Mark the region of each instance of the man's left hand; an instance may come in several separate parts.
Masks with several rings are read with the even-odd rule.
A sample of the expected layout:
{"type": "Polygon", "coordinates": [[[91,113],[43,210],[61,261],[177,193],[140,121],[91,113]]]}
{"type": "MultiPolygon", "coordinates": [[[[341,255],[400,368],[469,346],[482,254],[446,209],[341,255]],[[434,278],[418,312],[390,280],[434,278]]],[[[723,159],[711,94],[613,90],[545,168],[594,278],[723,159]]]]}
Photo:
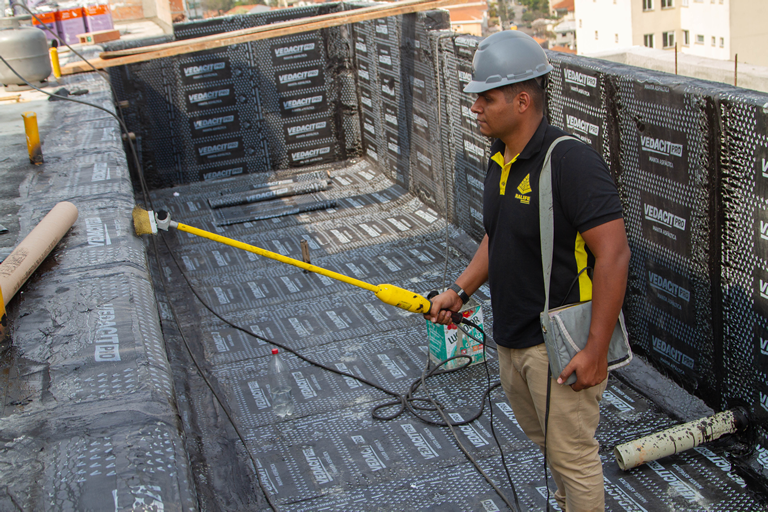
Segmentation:
{"type": "Polygon", "coordinates": [[[587,347],[575,355],[561,373],[558,379],[558,384],[563,384],[573,372],[576,372],[577,381],[571,386],[574,391],[580,391],[599,384],[603,382],[607,377],[607,358],[605,354],[593,354],[587,347]]]}

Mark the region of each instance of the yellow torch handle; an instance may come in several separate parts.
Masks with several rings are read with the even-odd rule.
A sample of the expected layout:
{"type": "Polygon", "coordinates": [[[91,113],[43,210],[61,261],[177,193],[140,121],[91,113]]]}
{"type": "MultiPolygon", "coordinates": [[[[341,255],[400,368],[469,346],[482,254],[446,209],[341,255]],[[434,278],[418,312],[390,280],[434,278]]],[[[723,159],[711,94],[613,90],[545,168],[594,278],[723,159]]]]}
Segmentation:
{"type": "Polygon", "coordinates": [[[341,281],[370,291],[377,292],[379,287],[360,280],[356,279],[298,260],[229,238],[180,223],[177,223],[177,229],[205,238],[269,258],[284,263],[291,265],[341,281]]]}
{"type": "Polygon", "coordinates": [[[389,284],[375,285],[295,259],[226,237],[180,223],[175,223],[178,230],[240,249],[306,270],[374,292],[377,298],[386,303],[414,313],[427,313],[431,306],[431,302],[419,294],[389,284]]]}

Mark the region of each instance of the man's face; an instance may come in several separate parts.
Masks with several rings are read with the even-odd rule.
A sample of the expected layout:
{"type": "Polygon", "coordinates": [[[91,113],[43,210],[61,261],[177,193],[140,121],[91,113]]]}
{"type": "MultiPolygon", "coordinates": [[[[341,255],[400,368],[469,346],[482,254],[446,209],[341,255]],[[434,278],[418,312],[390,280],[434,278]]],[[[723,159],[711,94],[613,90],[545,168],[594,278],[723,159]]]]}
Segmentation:
{"type": "Polygon", "coordinates": [[[494,138],[502,138],[513,130],[517,122],[517,117],[515,107],[517,103],[517,97],[510,102],[507,101],[507,97],[501,88],[496,88],[485,92],[479,93],[471,109],[471,111],[477,115],[477,120],[479,129],[482,134],[494,138]]]}

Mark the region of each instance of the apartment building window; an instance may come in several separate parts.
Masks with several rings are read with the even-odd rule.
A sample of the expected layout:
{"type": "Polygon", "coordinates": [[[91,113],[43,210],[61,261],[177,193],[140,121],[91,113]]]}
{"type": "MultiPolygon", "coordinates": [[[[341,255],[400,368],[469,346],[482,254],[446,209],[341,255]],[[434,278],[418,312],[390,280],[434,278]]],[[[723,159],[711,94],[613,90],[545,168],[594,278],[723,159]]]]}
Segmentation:
{"type": "Polygon", "coordinates": [[[582,28],[582,19],[579,19],[579,28],[582,28]]]}
{"type": "Polygon", "coordinates": [[[598,40],[598,32],[596,29],[595,34],[595,40],[598,40]]]}
{"type": "Polygon", "coordinates": [[[713,36],[711,38],[711,46],[714,47],[716,46],[716,38],[717,37],[713,36]]]}
{"type": "Polygon", "coordinates": [[[720,45],[719,43],[720,48],[724,48],[724,39],[722,36],[720,39],[720,45]]]}
{"type": "Polygon", "coordinates": [[[704,35],[698,34],[696,36],[696,44],[704,44],[704,35]]]}
{"type": "Polygon", "coordinates": [[[653,10],[653,0],[643,0],[643,10],[646,11],[653,10]]]}
{"type": "Polygon", "coordinates": [[[674,31],[670,31],[668,32],[664,32],[662,33],[663,45],[664,48],[669,48],[675,46],[675,33],[674,31]]]}
{"type": "Polygon", "coordinates": [[[646,34],[642,37],[644,37],[644,46],[649,48],[653,48],[654,46],[654,34],[646,34]]]}
{"type": "Polygon", "coordinates": [[[674,0],[661,0],[661,8],[664,9],[670,8],[674,7],[674,0]]]}
{"type": "Polygon", "coordinates": [[[683,45],[685,46],[689,46],[690,44],[690,34],[688,30],[684,30],[682,31],[683,35],[683,45]]]}
{"type": "Polygon", "coordinates": [[[688,7],[689,5],[689,0],[681,0],[681,6],[684,7],[688,7]]]}
{"type": "Polygon", "coordinates": [[[619,35],[617,34],[615,34],[615,43],[618,43],[619,41],[619,35]]]}

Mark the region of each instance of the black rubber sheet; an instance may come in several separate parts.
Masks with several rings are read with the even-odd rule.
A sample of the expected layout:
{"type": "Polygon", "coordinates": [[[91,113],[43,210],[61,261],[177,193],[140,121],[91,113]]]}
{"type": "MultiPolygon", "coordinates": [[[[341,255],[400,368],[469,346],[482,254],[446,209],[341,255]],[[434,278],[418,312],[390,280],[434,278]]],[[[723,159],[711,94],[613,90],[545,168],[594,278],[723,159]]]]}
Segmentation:
{"type": "MultiPolygon", "coordinates": [[[[164,248],[161,274],[171,287],[170,297],[160,297],[163,324],[174,325],[169,307],[175,307],[182,329],[205,372],[230,411],[256,461],[263,484],[281,510],[493,510],[505,510],[504,504],[464,457],[447,429],[428,425],[407,414],[390,421],[373,420],[370,409],[392,399],[385,394],[360,382],[319,369],[287,352],[282,355],[293,376],[296,417],[279,423],[271,411],[266,371],[272,346],[224,323],[192,297],[176,264],[164,248]]],[[[310,359],[347,371],[399,393],[420,376],[428,354],[424,318],[382,304],[369,292],[287,266],[181,233],[168,233],[170,249],[196,291],[211,308],[245,330],[288,345],[310,359]]],[[[219,233],[297,258],[300,254],[299,240],[310,241],[312,263],[374,283],[388,282],[423,293],[441,283],[445,256],[445,220],[401,188],[393,188],[370,161],[323,167],[330,170],[333,186],[326,192],[340,203],[335,210],[219,228],[219,233]],[[387,232],[362,229],[362,225],[387,227],[387,232]],[[381,203],[381,190],[398,193],[381,203]],[[349,204],[349,197],[368,199],[349,204]]],[[[602,420],[598,433],[605,470],[607,510],[747,510],[761,507],[732,468],[721,446],[709,446],[624,473],[618,469],[611,453],[616,444],[669,427],[676,422],[633,389],[612,378],[601,405],[602,420]]],[[[543,510],[545,497],[541,452],[525,438],[500,390],[492,394],[493,420],[524,510],[543,510]]],[[[216,453],[211,433],[223,423],[194,370],[174,368],[177,384],[185,376],[186,437],[201,437],[206,445],[191,454],[201,471],[215,474],[224,463],[224,455],[238,454],[225,462],[248,474],[248,459],[230,435],[221,440],[229,449],[216,453]]],[[[473,415],[486,384],[486,370],[480,365],[432,379],[428,388],[456,419],[473,415]]],[[[176,219],[200,226],[211,225],[212,213],[205,199],[220,192],[192,184],[153,193],[156,203],[174,213],[176,219]]],[[[511,495],[490,430],[489,411],[478,420],[458,430],[460,439],[487,472],[511,495]]],[[[474,250],[461,231],[448,224],[449,250],[448,280],[455,279],[474,250]]],[[[245,480],[219,481],[201,499],[222,495],[243,496],[245,480]]],[[[499,368],[494,351],[489,351],[489,371],[494,382],[499,368]]],[[[486,287],[475,295],[486,303],[484,314],[492,322],[486,287]]],[[[283,171],[262,176],[264,182],[286,177],[283,171]]],[[[232,180],[213,185],[222,189],[238,189],[232,180]]],[[[242,177],[242,181],[253,187],[255,177],[242,177]]]]}
{"type": "MultiPolygon", "coordinates": [[[[198,502],[175,405],[176,396],[147,264],[145,243],[134,236],[130,213],[134,205],[132,188],[117,122],[98,110],[70,103],[41,101],[28,107],[37,110],[46,163],[37,168],[7,169],[27,176],[19,192],[19,238],[25,236],[58,201],[70,201],[80,209],[76,223],[9,304],[10,338],[2,353],[2,432],[0,436],[0,510],[92,510],[108,508],[118,510],[197,510],[198,502]]],[[[113,110],[107,84],[93,73],[60,80],[68,88],[88,88],[89,93],[78,98],[113,110]]],[[[20,122],[16,140],[25,140],[20,122]]],[[[2,122],[17,123],[15,116],[2,122]]]]}

